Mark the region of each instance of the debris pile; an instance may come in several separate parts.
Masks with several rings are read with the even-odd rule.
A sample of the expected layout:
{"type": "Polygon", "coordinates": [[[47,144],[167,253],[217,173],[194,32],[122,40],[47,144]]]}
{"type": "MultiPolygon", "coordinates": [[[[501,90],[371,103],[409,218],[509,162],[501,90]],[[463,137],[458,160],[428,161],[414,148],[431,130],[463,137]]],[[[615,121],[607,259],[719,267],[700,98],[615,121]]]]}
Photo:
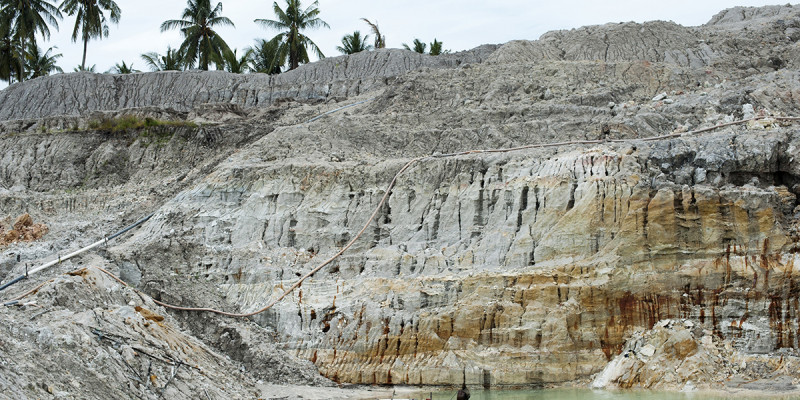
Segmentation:
{"type": "Polygon", "coordinates": [[[122,285],[98,270],[90,267],[58,276],[27,297],[22,298],[17,306],[0,308],[0,390],[11,398],[136,398],[147,399],[170,398],[258,398],[257,377],[244,373],[236,363],[180,328],[176,320],[150,298],[122,285]]]}
{"type": "Polygon", "coordinates": [[[790,349],[783,349],[785,353],[780,359],[762,354],[745,353],[734,348],[730,340],[722,340],[710,330],[697,326],[690,319],[661,320],[650,330],[641,330],[634,333],[617,356],[595,377],[592,383],[592,388],[631,388],[690,391],[702,389],[790,391],[797,389],[798,379],[797,372],[800,365],[800,356],[790,349]]]}
{"type": "Polygon", "coordinates": [[[5,232],[4,224],[0,222],[0,246],[4,246],[16,242],[28,242],[37,240],[43,237],[48,232],[48,228],[45,224],[39,223],[34,223],[32,218],[27,212],[17,218],[13,224],[11,229],[5,232]]]}

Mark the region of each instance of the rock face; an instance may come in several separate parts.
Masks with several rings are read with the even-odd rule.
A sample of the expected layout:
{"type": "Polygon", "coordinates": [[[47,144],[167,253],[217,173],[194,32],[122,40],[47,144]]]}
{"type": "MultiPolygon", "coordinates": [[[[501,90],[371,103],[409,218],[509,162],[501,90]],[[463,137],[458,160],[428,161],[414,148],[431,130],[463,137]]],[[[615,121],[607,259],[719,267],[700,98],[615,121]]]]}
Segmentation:
{"type": "MultiPolygon", "coordinates": [[[[116,282],[96,268],[81,268],[47,282],[35,295],[20,300],[26,305],[2,311],[4,320],[17,322],[1,324],[3,338],[0,343],[4,358],[0,364],[0,385],[8,398],[42,397],[99,399],[108,397],[153,399],[164,398],[195,398],[199,392],[209,397],[240,398],[258,397],[257,378],[279,379],[286,383],[310,381],[325,384],[321,378],[303,374],[309,369],[301,363],[292,366],[290,361],[274,362],[273,358],[286,357],[269,345],[262,345],[261,359],[274,367],[267,374],[263,370],[250,370],[247,375],[239,371],[231,360],[180,329],[176,320],[168,315],[148,297],[140,295],[116,282]]],[[[227,340],[236,341],[235,329],[228,328],[227,340]]]]}
{"type": "MultiPolygon", "coordinates": [[[[797,346],[793,305],[795,195],[787,190],[797,176],[781,157],[795,140],[773,132],[741,132],[694,137],[650,144],[646,142],[588,149],[428,161],[403,176],[377,219],[354,249],[259,321],[290,337],[299,355],[315,361],[325,375],[343,382],[437,384],[454,383],[465,365],[471,382],[504,385],[571,381],[596,372],[619,351],[634,328],[649,328],[661,318],[692,318],[721,337],[734,339],[749,352],[797,346]],[[707,184],[675,183],[704,174],[707,184]],[[723,158],[732,166],[730,173],[714,163],[723,158]],[[747,322],[751,332],[737,326],[747,322]],[[682,166],[664,166],[669,160],[682,166]]],[[[217,169],[204,183],[164,206],[172,215],[159,218],[136,234],[134,241],[166,237],[142,249],[137,264],[172,264],[179,275],[200,275],[217,282],[225,298],[245,311],[259,308],[276,292],[347,242],[374,207],[399,163],[387,162],[364,167],[352,164],[274,167],[264,163],[243,163],[263,151],[256,145],[217,169]],[[182,263],[175,259],[181,242],[203,238],[195,256],[182,263]],[[186,225],[204,228],[180,231],[186,225]]]]}
{"type": "Polygon", "coordinates": [[[597,375],[592,383],[592,388],[620,388],[643,387],[654,389],[679,389],[688,393],[700,387],[718,389],[722,387],[730,391],[767,390],[773,393],[796,390],[796,378],[792,378],[793,371],[797,369],[800,358],[781,349],[781,358],[763,354],[739,351],[711,331],[695,325],[691,320],[667,320],[658,321],[651,330],[634,332],[620,353],[597,375]]]}
{"type": "MultiPolygon", "coordinates": [[[[637,373],[653,364],[623,362],[625,352],[647,346],[648,360],[688,359],[709,339],[714,346],[688,364],[698,368],[672,376],[671,387],[719,385],[719,375],[700,373],[727,351],[743,360],[795,358],[799,344],[797,269],[800,135],[790,116],[800,116],[798,77],[800,9],[790,6],[724,10],[704,26],[688,28],[665,22],[603,25],[545,34],[538,42],[519,41],[436,59],[393,50],[333,59],[275,77],[190,72],[125,76],[70,75],[36,80],[0,92],[0,116],[7,133],[0,137],[2,202],[15,212],[27,211],[52,228],[45,240],[57,246],[91,233],[153,210],[157,214],[127,239],[101,253],[103,262],[127,281],[163,301],[244,312],[257,310],[354,238],[377,207],[377,215],[352,247],[270,310],[253,318],[261,332],[335,382],[394,384],[459,384],[464,370],[470,386],[538,385],[586,379],[600,372],[604,385],[653,387],[665,377],[637,373]],[[117,137],[86,129],[96,113],[158,115],[202,122],[207,125],[164,128],[171,138],[152,142],[152,131],[129,131],[117,137]],[[41,87],[67,87],[82,95],[65,104],[41,100],[31,112],[18,105],[41,97],[41,87]],[[503,152],[449,153],[582,140],[590,143],[503,152]],[[656,322],[670,319],[692,323],[684,342],[656,322]],[[428,156],[400,175],[384,206],[377,206],[396,173],[412,158],[428,156]],[[66,122],[77,125],[79,133],[40,133],[66,122]],[[759,119],[702,132],[696,130],[755,116],[759,119]],[[189,97],[180,95],[186,87],[203,87],[189,97]],[[644,139],[675,132],[669,139],[644,139]]],[[[242,332],[233,347],[223,338],[225,320],[212,316],[180,313],[175,316],[183,327],[249,370],[265,356],[242,332]]],[[[48,254],[43,246],[7,249],[35,260],[48,254]]],[[[730,367],[728,376],[756,376],[756,372],[730,367]]]]}
{"type": "Polygon", "coordinates": [[[409,71],[424,68],[451,68],[466,63],[482,62],[497,46],[487,45],[472,50],[436,57],[429,57],[408,51],[404,52],[385,50],[358,53],[352,56],[329,58],[309,66],[279,75],[256,74],[240,75],[216,71],[139,73],[126,76],[86,73],[77,73],[30,81],[24,85],[14,85],[0,93],[0,121],[36,119],[54,116],[80,116],[91,112],[146,107],[188,111],[203,103],[232,103],[244,107],[262,107],[284,98],[309,99],[353,96],[387,84],[387,79],[409,71]]]}

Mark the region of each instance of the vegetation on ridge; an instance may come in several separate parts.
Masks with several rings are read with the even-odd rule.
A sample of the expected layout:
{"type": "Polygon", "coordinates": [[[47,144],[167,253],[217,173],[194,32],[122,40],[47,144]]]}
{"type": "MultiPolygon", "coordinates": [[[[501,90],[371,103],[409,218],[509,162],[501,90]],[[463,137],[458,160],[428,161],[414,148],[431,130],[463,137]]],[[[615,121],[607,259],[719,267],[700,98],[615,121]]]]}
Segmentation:
{"type": "Polygon", "coordinates": [[[140,55],[141,57],[150,68],[152,71],[183,70],[185,65],[183,58],[178,49],[174,49],[168,46],[165,55],[162,55],[156,52],[151,52],[140,55]]]}
{"type": "Polygon", "coordinates": [[[384,35],[382,35],[378,26],[377,23],[373,23],[366,18],[362,18],[360,19],[370,26],[372,32],[375,36],[374,47],[375,49],[386,48],[386,39],[384,35]]]}
{"type": "Polygon", "coordinates": [[[88,42],[89,40],[95,38],[99,39],[109,36],[109,28],[106,17],[103,11],[108,11],[111,22],[118,24],[121,17],[121,11],[115,1],[111,0],[64,0],[59,7],[69,16],[76,15],[76,20],[72,35],[72,42],[78,41],[80,30],[80,38],[83,43],[83,54],[81,66],[85,70],[88,42]]]}
{"type": "Polygon", "coordinates": [[[31,43],[35,43],[37,31],[46,39],[50,38],[49,24],[58,30],[58,19],[62,18],[61,11],[47,0],[0,0],[0,32],[4,35],[3,42],[9,42],[8,57],[2,61],[8,64],[6,67],[10,72],[6,79],[10,82],[14,79],[21,81],[26,80],[25,53],[31,43]]]}
{"type": "MultiPolygon", "coordinates": [[[[403,43],[403,47],[404,49],[413,51],[421,54],[425,54],[428,45],[420,40],[415,38],[413,42],[413,47],[411,47],[407,44],[403,43]]],[[[451,52],[448,50],[443,50],[443,43],[435,39],[430,45],[430,50],[427,54],[432,56],[436,56],[441,54],[445,54],[451,52]]]]}
{"type": "Polygon", "coordinates": [[[128,74],[137,72],[141,72],[133,68],[133,62],[129,66],[124,60],[120,63],[118,63],[107,72],[114,74],[128,74]]]}
{"type": "Polygon", "coordinates": [[[93,120],[88,122],[88,130],[104,131],[113,133],[122,132],[130,130],[136,130],[161,126],[186,126],[196,128],[197,126],[195,123],[187,121],[170,121],[160,120],[148,117],[142,118],[130,115],[113,118],[103,118],[99,120],[93,120]]]}
{"type": "Polygon", "coordinates": [[[188,0],[187,5],[183,12],[182,19],[165,21],[161,26],[161,32],[178,28],[185,39],[177,52],[183,56],[183,65],[192,67],[196,64],[199,69],[208,70],[211,63],[215,63],[218,69],[224,65],[223,54],[231,50],[229,46],[213,28],[217,26],[235,26],[231,20],[221,15],[223,9],[220,1],[212,10],[210,0],[188,0]]]}
{"type": "Polygon", "coordinates": [[[257,39],[255,46],[249,49],[252,50],[250,62],[250,67],[251,71],[256,72],[272,74],[277,74],[281,73],[281,66],[285,65],[286,61],[286,55],[280,51],[280,44],[274,40],[257,39]]]}
{"type": "Polygon", "coordinates": [[[284,31],[275,36],[272,40],[280,43],[278,51],[288,57],[289,71],[297,68],[300,63],[306,63],[310,61],[308,53],[308,47],[321,59],[325,56],[313,41],[302,33],[303,30],[325,27],[330,28],[328,24],[318,17],[320,13],[317,0],[313,2],[309,7],[303,10],[300,0],[286,0],[287,6],[285,10],[281,9],[277,2],[273,2],[273,10],[276,16],[277,20],[263,19],[257,19],[253,21],[266,27],[284,31]]]}
{"type": "Polygon", "coordinates": [[[34,42],[30,44],[28,49],[25,54],[25,66],[27,70],[30,73],[29,78],[35,78],[48,75],[54,71],[63,72],[62,68],[56,65],[57,60],[62,57],[62,54],[50,54],[56,46],[48,48],[44,53],[40,50],[37,44],[34,42]]]}
{"type": "MultiPolygon", "coordinates": [[[[274,19],[255,19],[254,23],[280,32],[269,40],[257,38],[254,45],[243,49],[241,54],[230,47],[217,31],[218,27],[236,27],[230,19],[222,15],[223,5],[221,1],[212,6],[212,0],[188,0],[180,19],[165,20],[160,27],[161,32],[178,29],[184,39],[178,48],[167,47],[166,53],[150,52],[139,55],[151,71],[184,70],[195,68],[206,70],[213,68],[234,73],[260,73],[277,74],[311,61],[312,56],[324,58],[323,52],[304,32],[314,29],[331,27],[320,16],[319,4],[316,0],[306,7],[300,0],[286,0],[283,6],[273,1],[274,19]]],[[[81,62],[73,71],[95,72],[96,65],[87,65],[88,41],[108,37],[111,23],[119,25],[123,12],[115,0],[63,0],[57,5],[55,0],[0,0],[0,80],[10,83],[18,82],[63,71],[55,62],[64,55],[54,53],[55,45],[41,53],[37,39],[50,40],[51,28],[58,29],[58,21],[63,18],[62,13],[75,18],[71,31],[72,42],[81,42],[83,46],[81,62]]],[[[370,27],[371,34],[362,34],[357,30],[341,38],[341,46],[335,47],[344,55],[386,47],[386,37],[375,23],[366,18],[359,18],[370,27]]],[[[123,61],[110,69],[105,73],[124,73],[139,72],[123,61]]],[[[447,52],[442,50],[442,43],[434,39],[427,54],[436,55],[447,52]]],[[[415,38],[413,50],[424,53],[429,45],[415,38]]]]}
{"type": "Polygon", "coordinates": [[[368,39],[369,35],[364,35],[362,38],[359,31],[356,31],[352,34],[345,35],[342,39],[342,46],[337,46],[337,50],[344,54],[354,54],[363,51],[369,50],[373,47],[366,43],[368,39]]]}

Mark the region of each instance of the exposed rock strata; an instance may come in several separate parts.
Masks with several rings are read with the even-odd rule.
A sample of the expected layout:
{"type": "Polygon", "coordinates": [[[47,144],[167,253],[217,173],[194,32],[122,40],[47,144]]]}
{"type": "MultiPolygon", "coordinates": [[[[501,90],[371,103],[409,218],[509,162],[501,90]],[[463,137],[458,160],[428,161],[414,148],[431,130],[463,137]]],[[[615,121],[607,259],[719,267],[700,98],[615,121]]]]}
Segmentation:
{"type": "Polygon", "coordinates": [[[217,71],[166,72],[120,75],[77,73],[30,81],[23,85],[13,85],[0,93],[0,120],[26,120],[57,116],[78,116],[97,111],[150,107],[186,112],[203,103],[232,103],[244,107],[267,106],[279,99],[287,98],[304,99],[318,99],[353,96],[387,84],[387,79],[414,70],[425,68],[452,68],[465,63],[481,63],[497,46],[485,45],[472,50],[435,57],[424,56],[410,51],[382,50],[361,53],[351,56],[329,58],[293,71],[278,75],[254,74],[240,75],[217,71]]]}
{"type": "MultiPolygon", "coordinates": [[[[465,365],[471,382],[504,385],[570,381],[597,372],[619,351],[630,333],[666,318],[691,318],[723,338],[735,338],[738,346],[754,353],[798,345],[793,293],[796,196],[786,188],[794,186],[797,172],[783,154],[797,142],[792,134],[738,132],[667,141],[492,157],[467,157],[446,161],[429,161],[400,178],[387,206],[353,251],[306,284],[292,298],[258,320],[283,334],[298,354],[315,361],[326,376],[343,382],[437,384],[454,383],[465,365]],[[706,176],[702,183],[689,184],[698,175],[706,176]]],[[[137,242],[158,236],[139,256],[138,264],[172,265],[176,274],[217,282],[225,298],[243,310],[254,309],[343,244],[367,217],[399,163],[390,162],[361,166],[346,163],[280,166],[242,162],[260,151],[257,143],[251,152],[241,152],[195,189],[165,205],[171,215],[157,218],[136,235],[137,242]],[[196,243],[190,258],[177,261],[171,256],[187,241],[196,243]]],[[[155,278],[158,272],[142,271],[155,278]]]]}
{"type": "MultiPolygon", "coordinates": [[[[788,6],[723,11],[704,26],[685,28],[670,23],[614,24],[550,33],[533,42],[516,42],[439,60],[391,50],[330,60],[277,77],[228,75],[223,73],[145,74],[128,77],[65,76],[32,81],[0,92],[0,119],[5,119],[2,149],[0,201],[20,211],[29,208],[53,228],[49,241],[61,248],[69,239],[84,240],[69,227],[89,233],[116,225],[112,215],[85,223],[97,211],[120,213],[127,218],[155,209],[157,214],[129,239],[102,254],[124,278],[160,300],[240,311],[256,310],[350,240],[368,218],[395,172],[410,158],[438,153],[574,140],[633,139],[695,129],[744,118],[800,115],[797,67],[800,9],[788,6]],[[149,144],[138,131],[107,138],[100,132],[42,135],[35,128],[85,123],[98,114],[135,113],[216,123],[203,129],[179,128],[161,147],[149,144]],[[29,113],[3,99],[32,100],[47,86],[69,87],[98,101],[41,102],[29,113]],[[371,100],[307,124],[311,117],[362,100],[371,100]],[[190,97],[173,87],[202,88],[190,97]],[[65,211],[72,221],[51,224],[65,211]]],[[[766,359],[796,354],[798,346],[797,196],[800,192],[800,139],[796,125],[766,118],[707,133],[651,142],[641,140],[425,160],[403,175],[377,218],[351,250],[271,310],[254,318],[263,331],[292,353],[313,362],[324,376],[340,383],[457,384],[465,368],[470,385],[536,385],[590,378],[660,320],[683,319],[745,355],[761,354],[766,359]]],[[[178,322],[243,366],[257,365],[263,353],[242,327],[232,333],[218,317],[181,315],[178,322]],[[221,339],[224,332],[234,339],[235,347],[221,339]]],[[[31,258],[46,255],[45,248],[13,248],[31,258]]],[[[679,382],[709,380],[690,371],[679,382]]]]}

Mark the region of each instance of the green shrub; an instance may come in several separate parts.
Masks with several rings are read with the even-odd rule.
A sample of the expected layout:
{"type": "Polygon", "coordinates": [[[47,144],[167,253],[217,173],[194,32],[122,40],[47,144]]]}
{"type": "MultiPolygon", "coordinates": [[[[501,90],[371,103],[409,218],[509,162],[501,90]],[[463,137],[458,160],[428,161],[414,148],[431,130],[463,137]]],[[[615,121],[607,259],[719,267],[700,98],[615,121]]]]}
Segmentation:
{"type": "Polygon", "coordinates": [[[105,117],[100,120],[90,120],[87,127],[92,130],[104,131],[114,133],[123,132],[131,130],[139,130],[152,128],[160,126],[184,127],[198,128],[195,123],[187,121],[164,121],[149,117],[142,119],[132,115],[128,115],[115,118],[109,118],[105,117]]]}
{"type": "Polygon", "coordinates": [[[112,132],[125,131],[135,129],[139,129],[145,126],[145,122],[141,120],[134,116],[124,116],[114,121],[112,132]]]}

